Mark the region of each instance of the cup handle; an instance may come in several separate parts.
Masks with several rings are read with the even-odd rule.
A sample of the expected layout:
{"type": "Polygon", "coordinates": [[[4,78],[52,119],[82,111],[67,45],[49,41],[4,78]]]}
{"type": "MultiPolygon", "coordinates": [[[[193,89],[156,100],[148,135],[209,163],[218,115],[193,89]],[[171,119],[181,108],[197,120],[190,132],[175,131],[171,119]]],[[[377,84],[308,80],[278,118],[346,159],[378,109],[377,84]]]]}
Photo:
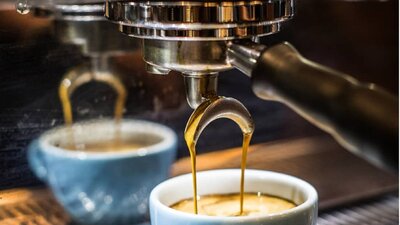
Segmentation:
{"type": "Polygon", "coordinates": [[[44,156],[42,152],[40,150],[39,142],[40,141],[36,140],[29,145],[27,154],[29,165],[31,169],[38,178],[42,181],[46,181],[47,173],[47,169],[45,165],[44,156]]]}

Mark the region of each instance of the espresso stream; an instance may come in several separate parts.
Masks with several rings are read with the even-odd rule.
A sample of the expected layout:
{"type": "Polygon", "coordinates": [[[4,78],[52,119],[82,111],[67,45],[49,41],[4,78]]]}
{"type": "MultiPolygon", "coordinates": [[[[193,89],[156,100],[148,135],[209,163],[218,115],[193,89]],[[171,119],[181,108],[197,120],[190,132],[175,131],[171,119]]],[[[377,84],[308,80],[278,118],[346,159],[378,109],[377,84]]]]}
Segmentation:
{"type": "Polygon", "coordinates": [[[114,140],[110,143],[107,143],[107,149],[117,149],[126,148],[127,144],[121,143],[121,121],[123,114],[127,92],[125,88],[121,82],[117,77],[112,75],[111,73],[98,71],[94,72],[90,71],[85,71],[81,72],[78,68],[78,70],[73,70],[65,76],[60,84],[59,89],[59,95],[61,103],[64,116],[65,123],[68,128],[69,132],[69,140],[70,146],[68,146],[68,149],[75,150],[81,150],[94,149],[89,146],[84,149],[79,148],[81,145],[76,145],[75,142],[74,135],[72,127],[73,121],[73,116],[71,102],[71,96],[74,91],[80,86],[89,82],[95,81],[102,82],[108,85],[113,88],[117,95],[114,112],[115,128],[114,140]]]}
{"type": "MultiPolygon", "coordinates": [[[[198,127],[202,117],[207,107],[212,106],[213,101],[217,101],[219,98],[218,96],[217,98],[208,100],[210,101],[209,105],[205,104],[200,105],[196,111],[192,114],[187,124],[184,136],[186,142],[190,153],[192,174],[193,184],[193,199],[197,199],[197,179],[196,172],[197,174],[196,165],[196,150],[195,133],[198,127]]],[[[252,133],[243,133],[242,154],[241,168],[240,191],[239,199],[238,200],[239,210],[236,214],[242,215],[244,211],[243,207],[244,193],[244,175],[246,166],[247,154],[252,135],[252,133]]],[[[196,200],[189,203],[194,205],[192,209],[195,214],[199,213],[198,201],[196,200]]]]}

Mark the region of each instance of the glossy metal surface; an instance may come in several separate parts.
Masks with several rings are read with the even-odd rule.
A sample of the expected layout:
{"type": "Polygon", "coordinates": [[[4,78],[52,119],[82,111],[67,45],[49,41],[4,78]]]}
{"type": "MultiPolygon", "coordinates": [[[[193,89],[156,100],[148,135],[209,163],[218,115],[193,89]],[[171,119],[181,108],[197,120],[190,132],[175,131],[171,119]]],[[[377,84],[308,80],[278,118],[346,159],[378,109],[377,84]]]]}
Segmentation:
{"type": "Polygon", "coordinates": [[[173,70],[192,75],[197,75],[213,73],[231,69],[231,66],[227,63],[226,56],[226,41],[214,41],[200,42],[159,40],[143,39],[143,59],[148,63],[163,68],[173,70]]]}
{"type": "Polygon", "coordinates": [[[140,43],[136,40],[128,37],[118,32],[114,25],[105,20],[72,20],[56,19],[54,22],[54,31],[58,39],[64,43],[73,44],[80,46],[83,54],[87,56],[107,56],[125,54],[128,52],[139,48],[140,43]]]}
{"type": "Polygon", "coordinates": [[[35,15],[39,16],[54,17],[57,19],[67,20],[84,21],[92,21],[105,20],[103,14],[104,16],[104,10],[103,3],[97,0],[97,2],[85,3],[84,1],[76,3],[71,2],[59,1],[47,1],[46,4],[40,4],[40,2],[32,2],[32,4],[28,6],[35,15]]]}
{"type": "Polygon", "coordinates": [[[260,52],[265,46],[254,43],[244,39],[241,44],[224,41],[205,41],[201,42],[193,41],[183,41],[155,40],[143,39],[143,57],[147,64],[147,72],[155,74],[167,74],[171,70],[179,71],[183,73],[184,77],[187,100],[190,107],[194,109],[211,96],[217,96],[217,73],[223,71],[231,69],[235,66],[249,75],[249,72],[258,57],[260,52]]]}
{"type": "Polygon", "coordinates": [[[36,17],[48,17],[53,19],[54,27],[54,32],[58,39],[64,43],[77,45],[81,47],[82,52],[85,56],[96,57],[107,57],[115,55],[123,54],[138,48],[139,46],[138,42],[120,34],[115,27],[104,18],[104,4],[102,0],[76,1],[58,0],[54,1],[44,0],[18,0],[23,2],[33,13],[36,17]]]}
{"type": "Polygon", "coordinates": [[[217,72],[228,70],[232,68],[226,59],[226,41],[208,41],[204,42],[159,40],[143,39],[143,58],[146,62],[148,66],[146,68],[147,72],[155,74],[167,74],[171,70],[182,72],[184,76],[185,88],[187,101],[190,107],[194,109],[211,96],[217,96],[217,72]]]}
{"type": "Polygon", "coordinates": [[[198,107],[194,111],[187,124],[185,130],[185,134],[190,126],[198,121],[198,125],[197,125],[193,135],[193,142],[196,144],[201,134],[208,125],[212,122],[218,119],[223,118],[229,119],[236,123],[240,128],[243,134],[250,134],[254,132],[255,125],[251,115],[247,109],[242,103],[237,100],[233,98],[228,97],[224,97],[218,96],[217,99],[205,101],[198,107]],[[201,115],[200,120],[194,115],[201,115]]]}
{"type": "Polygon", "coordinates": [[[217,78],[209,75],[227,70],[232,68],[226,54],[228,40],[245,39],[250,39],[278,32],[281,23],[291,18],[294,12],[294,0],[278,0],[223,1],[219,2],[211,1],[118,1],[110,0],[105,2],[105,15],[109,20],[117,23],[121,32],[131,36],[144,39],[143,44],[143,58],[148,63],[147,71],[156,74],[166,74],[171,69],[185,74],[185,81],[188,104],[195,109],[200,103],[208,98],[210,93],[216,95],[217,85],[217,78]]]}
{"type": "Polygon", "coordinates": [[[210,98],[217,97],[217,89],[218,79],[217,74],[203,74],[200,76],[195,76],[185,75],[184,78],[186,94],[188,103],[191,108],[196,109],[201,103],[210,98]]]}
{"type": "Polygon", "coordinates": [[[253,39],[257,37],[279,32],[281,23],[291,18],[294,12],[294,0],[277,0],[223,1],[219,2],[211,1],[118,1],[110,0],[105,3],[105,15],[109,20],[117,23],[121,32],[131,36],[144,39],[143,44],[143,58],[148,63],[147,71],[156,74],[164,74],[171,70],[179,71],[186,75],[185,80],[188,104],[195,109],[200,103],[208,98],[208,90],[205,84],[210,84],[210,91],[216,94],[217,85],[216,78],[210,79],[209,74],[221,72],[232,68],[226,53],[228,40],[253,39]]]}
{"type": "Polygon", "coordinates": [[[248,76],[251,76],[251,73],[253,69],[257,62],[257,60],[260,56],[262,51],[266,49],[267,48],[265,45],[261,45],[253,42],[249,42],[237,43],[229,42],[228,45],[227,53],[228,61],[231,65],[238,69],[242,72],[248,76]]]}
{"type": "Polygon", "coordinates": [[[266,35],[279,31],[280,23],[290,19],[293,15],[293,0],[254,1],[224,1],[220,2],[208,1],[170,1],[166,2],[150,1],[107,1],[105,14],[108,19],[114,22],[118,22],[121,31],[132,36],[148,39],[171,40],[228,40],[240,38],[247,38],[266,35]]]}

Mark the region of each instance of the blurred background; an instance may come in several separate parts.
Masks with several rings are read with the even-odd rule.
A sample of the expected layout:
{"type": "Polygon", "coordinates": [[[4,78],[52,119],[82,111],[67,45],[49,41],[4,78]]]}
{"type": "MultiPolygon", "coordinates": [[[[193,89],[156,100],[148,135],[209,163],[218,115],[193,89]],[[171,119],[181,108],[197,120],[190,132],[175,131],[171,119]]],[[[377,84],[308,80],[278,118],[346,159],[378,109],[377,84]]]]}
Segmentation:
{"type": "MultiPolygon", "coordinates": [[[[16,12],[14,2],[2,0],[0,4],[0,189],[37,185],[41,183],[30,173],[26,160],[26,148],[30,141],[47,129],[64,123],[60,102],[58,98],[58,85],[64,75],[71,69],[88,61],[78,45],[62,43],[55,35],[53,22],[49,19],[36,17],[31,14],[21,15],[16,12]]],[[[261,42],[268,45],[285,41],[292,43],[306,58],[355,76],[359,80],[378,84],[398,96],[398,48],[399,25],[398,20],[398,0],[373,1],[298,0],[295,17],[284,25],[280,33],[263,38],[261,42]]],[[[171,73],[167,76],[150,75],[145,72],[138,40],[129,39],[133,46],[138,46],[125,54],[111,58],[110,65],[120,76],[129,91],[124,118],[139,118],[158,122],[167,125],[177,132],[179,139],[179,159],[189,155],[183,140],[183,130],[192,111],[186,103],[182,76],[177,73],[171,73]]],[[[219,94],[233,97],[239,100],[249,109],[255,121],[256,129],[252,143],[270,142],[304,137],[325,135],[322,131],[314,127],[285,106],[279,103],[259,100],[251,91],[249,79],[237,70],[233,70],[219,74],[219,94]]],[[[113,117],[115,94],[107,85],[93,82],[80,87],[72,96],[73,111],[76,121],[92,118],[113,117]]],[[[232,121],[218,120],[210,125],[204,132],[198,144],[198,152],[202,153],[240,146],[242,141],[240,130],[232,121]]]]}

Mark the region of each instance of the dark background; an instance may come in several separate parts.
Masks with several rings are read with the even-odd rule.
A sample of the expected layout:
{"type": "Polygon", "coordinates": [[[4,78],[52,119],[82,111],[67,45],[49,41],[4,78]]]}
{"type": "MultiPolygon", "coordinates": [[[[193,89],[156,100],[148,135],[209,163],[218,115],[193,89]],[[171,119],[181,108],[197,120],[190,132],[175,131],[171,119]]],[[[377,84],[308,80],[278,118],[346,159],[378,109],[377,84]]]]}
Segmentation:
{"type": "MultiPolygon", "coordinates": [[[[35,18],[31,15],[19,15],[6,4],[0,2],[0,38],[0,189],[40,184],[30,172],[25,158],[26,148],[30,141],[45,130],[64,123],[57,93],[58,83],[67,71],[87,61],[81,52],[79,47],[60,43],[52,33],[52,20],[35,18]]],[[[398,96],[398,0],[373,1],[297,0],[295,18],[284,25],[281,32],[262,39],[262,43],[269,45],[288,40],[307,58],[350,74],[362,81],[374,82],[398,96]]],[[[186,105],[181,74],[174,73],[164,76],[148,75],[144,71],[139,49],[126,55],[114,58],[113,63],[114,68],[123,78],[129,90],[129,95],[125,114],[125,118],[139,118],[160,122],[173,128],[179,136],[179,157],[188,156],[183,140],[183,129],[192,110],[186,105]]],[[[238,71],[228,71],[219,76],[219,94],[236,98],[245,104],[254,117],[256,129],[252,143],[256,143],[318,135],[322,133],[282,104],[274,102],[268,102],[257,99],[251,91],[250,80],[238,71]]],[[[77,121],[90,118],[111,117],[115,95],[107,86],[95,83],[80,87],[73,95],[74,114],[77,121]]],[[[232,121],[220,120],[210,125],[203,134],[198,145],[199,153],[240,146],[241,136],[240,131],[232,121]]]]}

